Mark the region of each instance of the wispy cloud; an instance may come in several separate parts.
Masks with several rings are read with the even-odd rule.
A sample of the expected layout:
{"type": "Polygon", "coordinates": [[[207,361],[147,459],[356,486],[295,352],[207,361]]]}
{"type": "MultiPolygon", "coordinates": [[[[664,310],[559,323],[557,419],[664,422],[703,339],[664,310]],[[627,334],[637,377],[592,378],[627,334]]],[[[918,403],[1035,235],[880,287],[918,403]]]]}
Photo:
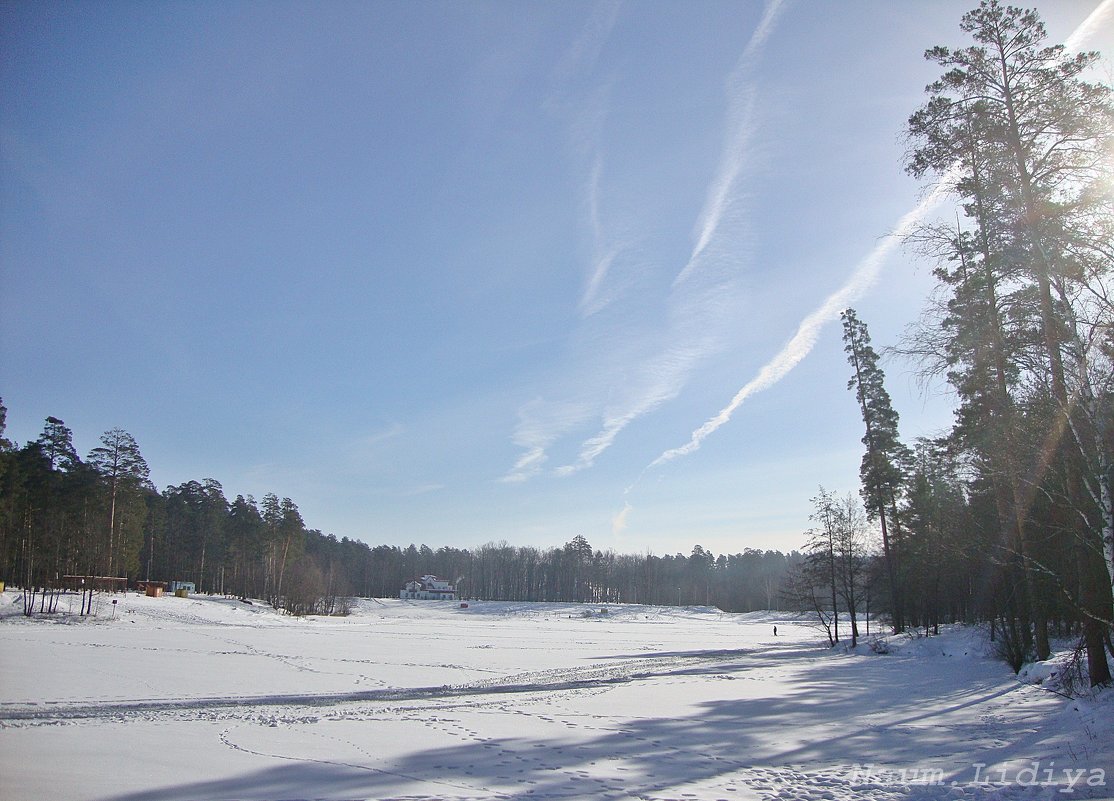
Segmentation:
{"type": "Polygon", "coordinates": [[[1083,48],[1088,40],[1092,38],[1104,25],[1114,23],[1114,0],[1104,0],[1069,36],[1063,43],[1068,51],[1077,51],[1083,48]]]}
{"type": "Polygon", "coordinates": [[[680,284],[696,269],[701,257],[715,236],[733,199],[733,190],[747,162],[748,144],[757,126],[754,113],[756,94],[751,77],[756,62],[773,29],[784,4],[783,0],[771,0],[764,10],[763,17],[748,41],[728,80],[728,122],[720,165],[712,182],[703,209],[698,219],[696,241],[688,261],[674,280],[674,286],[680,284]]]}
{"type": "Polygon", "coordinates": [[[724,408],[694,431],[688,444],[663,452],[649,467],[654,467],[697,450],[705,439],[729,421],[734,413],[747,398],[778,383],[811,352],[823,326],[837,318],[840,312],[862,295],[877,279],[883,264],[904,236],[927,214],[933,209],[950,189],[950,182],[945,180],[915,208],[902,217],[893,233],[882,239],[868,255],[858,264],[847,281],[823,301],[820,306],[803,319],[794,335],[758,372],[756,376],[744,385],[724,408]]]}
{"type": "Polygon", "coordinates": [[[601,217],[600,187],[604,168],[603,156],[600,151],[600,139],[607,119],[612,88],[612,78],[599,79],[594,75],[601,54],[618,19],[621,3],[614,1],[597,4],[577,38],[564,54],[553,73],[551,92],[544,106],[566,125],[575,158],[586,166],[586,212],[592,240],[591,266],[579,304],[579,311],[584,318],[596,314],[608,305],[613,297],[600,294],[616,256],[624,249],[618,243],[608,240],[601,217]]]}
{"type": "MultiPolygon", "coordinates": [[[[723,151],[698,220],[695,245],[690,258],[672,284],[668,305],[670,316],[666,343],[658,353],[630,370],[635,377],[633,386],[620,403],[611,403],[604,414],[601,430],[583,442],[576,461],[556,469],[559,475],[568,475],[593,466],[597,458],[608,449],[627,426],[679,395],[696,366],[720,346],[717,330],[734,309],[735,285],[741,249],[736,242],[731,259],[710,252],[710,245],[719,235],[729,208],[737,201],[739,180],[748,162],[747,144],[757,126],[754,117],[756,92],[753,83],[754,66],[775,25],[784,0],[770,0],[755,31],[751,35],[726,84],[727,110],[723,151]],[[697,270],[706,273],[701,281],[692,280],[697,270]],[[718,270],[707,270],[714,259],[718,270]]],[[[598,262],[584,299],[595,301],[616,252],[604,250],[598,262]]],[[[592,208],[594,224],[598,219],[598,173],[594,172],[592,208]]]]}
{"type": "Polygon", "coordinates": [[[515,444],[526,447],[526,451],[515,463],[510,471],[502,477],[501,482],[506,483],[521,483],[541,472],[543,465],[548,458],[546,450],[553,440],[546,440],[536,443],[525,444],[517,435],[514,439],[515,444]]]}
{"type": "Polygon", "coordinates": [[[588,220],[592,235],[593,246],[592,261],[592,269],[579,304],[580,313],[587,317],[602,311],[612,300],[611,296],[601,295],[601,290],[617,256],[624,250],[624,246],[615,241],[607,241],[601,219],[600,204],[600,185],[603,168],[602,156],[597,153],[590,175],[587,193],[588,220]]]}
{"type": "MultiPolygon", "coordinates": [[[[592,237],[592,267],[578,306],[581,316],[589,317],[607,305],[608,301],[601,293],[612,264],[621,249],[617,244],[606,244],[600,212],[600,183],[604,168],[599,148],[600,135],[607,118],[611,82],[605,79],[589,86],[601,54],[619,17],[621,2],[612,0],[596,4],[578,37],[565,52],[552,73],[550,94],[545,103],[545,108],[567,126],[574,156],[578,161],[590,163],[585,194],[588,221],[592,237]]],[[[511,441],[523,451],[500,481],[504,483],[522,483],[543,472],[549,460],[549,450],[557,442],[591,418],[593,405],[581,400],[556,401],[537,398],[521,406],[511,441]]]]}
{"type": "Polygon", "coordinates": [[[632,505],[626,501],[622,510],[617,513],[612,519],[612,533],[615,537],[620,535],[628,528],[628,518],[633,509],[632,505]]]}
{"type": "MultiPolygon", "coordinates": [[[[771,0],[726,81],[725,131],[720,161],[709,183],[693,234],[695,242],[691,256],[660,302],[665,318],[654,332],[626,350],[607,334],[599,338],[609,353],[590,353],[590,375],[583,390],[586,403],[576,405],[576,414],[557,413],[540,401],[522,408],[513,439],[523,451],[503,481],[522,482],[547,470],[552,446],[595,416],[600,422],[597,431],[581,441],[575,459],[551,470],[555,475],[568,476],[591,467],[628,426],[677,397],[698,365],[722,346],[724,327],[737,311],[740,292],[740,264],[745,261],[745,244],[739,241],[743,223],[740,215],[730,213],[739,207],[739,185],[750,158],[745,146],[756,128],[753,68],[774,27],[784,0],[771,0]]],[[[617,267],[630,268],[637,259],[632,245],[639,237],[616,237],[604,221],[605,160],[598,146],[606,118],[610,84],[585,92],[578,105],[561,93],[560,109],[568,119],[578,155],[588,159],[585,208],[592,244],[590,263],[579,305],[580,315],[598,329],[615,324],[614,318],[597,319],[622,296],[615,274],[617,267]]],[[[617,10],[609,5],[607,13],[594,18],[557,73],[565,87],[597,62],[603,41],[615,23],[617,10]]]]}
{"type": "Polygon", "coordinates": [[[523,449],[523,453],[508,472],[500,479],[504,483],[521,483],[542,472],[549,458],[548,449],[558,440],[582,424],[589,416],[589,407],[579,402],[553,402],[537,398],[523,406],[519,411],[519,420],[512,438],[514,444],[523,449]]]}
{"type": "Polygon", "coordinates": [[[592,71],[616,23],[621,6],[618,0],[596,3],[588,20],[577,38],[564,54],[554,71],[552,80],[553,88],[549,101],[550,107],[563,105],[568,87],[575,82],[578,76],[592,71]]]}
{"type": "Polygon", "coordinates": [[[598,433],[583,442],[575,462],[556,468],[556,475],[567,476],[593,466],[597,458],[613,444],[617,436],[632,422],[676,397],[684,385],[693,366],[711,348],[706,342],[698,342],[685,346],[676,346],[641,367],[628,396],[611,405],[604,413],[602,426],[598,433]]]}

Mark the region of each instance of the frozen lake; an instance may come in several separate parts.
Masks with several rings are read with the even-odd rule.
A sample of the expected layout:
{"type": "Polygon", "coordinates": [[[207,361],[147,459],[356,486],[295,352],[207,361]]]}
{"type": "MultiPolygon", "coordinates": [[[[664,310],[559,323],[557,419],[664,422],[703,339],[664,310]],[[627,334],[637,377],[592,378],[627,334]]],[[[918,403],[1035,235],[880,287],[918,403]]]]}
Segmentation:
{"type": "Polygon", "coordinates": [[[96,619],[23,619],[15,592],[6,591],[0,603],[0,796],[4,799],[415,799],[708,799],[1107,798],[1098,776],[1113,769],[1111,698],[1075,702],[1017,680],[1003,663],[987,658],[976,631],[955,631],[938,638],[896,641],[892,655],[832,653],[808,626],[775,612],[733,616],[713,609],[574,605],[471,602],[468,609],[433,602],[359,601],[351,617],[295,619],[229,599],[120,597],[114,612],[106,598],[96,619]]]}

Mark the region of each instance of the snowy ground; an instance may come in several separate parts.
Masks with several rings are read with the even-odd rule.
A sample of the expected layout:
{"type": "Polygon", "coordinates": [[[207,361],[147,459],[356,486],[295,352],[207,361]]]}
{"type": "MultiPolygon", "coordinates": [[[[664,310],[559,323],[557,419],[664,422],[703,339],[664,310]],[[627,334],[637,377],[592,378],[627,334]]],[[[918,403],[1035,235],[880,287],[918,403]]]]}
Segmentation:
{"type": "Polygon", "coordinates": [[[472,603],[468,609],[434,602],[361,601],[350,618],[296,619],[227,599],[119,597],[114,611],[106,597],[95,620],[64,615],[28,620],[19,615],[18,592],[0,595],[0,799],[166,799],[745,799],[1090,799],[1114,797],[1114,693],[1075,702],[1015,678],[1001,662],[987,658],[977,632],[958,630],[925,641],[896,640],[891,655],[834,653],[820,646],[816,632],[786,616],[635,606],[594,607],[544,604],[472,603]]]}

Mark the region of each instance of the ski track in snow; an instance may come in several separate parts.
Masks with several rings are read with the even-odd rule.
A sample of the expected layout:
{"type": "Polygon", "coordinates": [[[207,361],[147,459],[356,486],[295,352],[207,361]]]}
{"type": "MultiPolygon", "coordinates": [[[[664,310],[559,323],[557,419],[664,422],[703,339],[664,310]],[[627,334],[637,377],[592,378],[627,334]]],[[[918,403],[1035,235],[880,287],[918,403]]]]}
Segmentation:
{"type": "MultiPolygon", "coordinates": [[[[54,723],[68,720],[95,719],[123,720],[134,715],[148,719],[186,714],[191,720],[198,712],[219,715],[223,710],[233,717],[258,714],[253,710],[266,707],[317,707],[356,703],[385,703],[445,699],[468,699],[475,696],[521,693],[558,692],[587,689],[604,685],[671,675],[686,667],[724,661],[742,655],[743,651],[712,651],[704,654],[650,658],[585,668],[556,669],[518,674],[459,685],[361,691],[331,694],[303,694],[161,699],[139,699],[106,703],[52,703],[18,704],[0,703],[0,725],[12,726],[31,722],[54,723]]],[[[277,657],[279,661],[298,670],[320,673],[285,658],[277,657]]],[[[452,670],[455,665],[439,665],[452,670]]],[[[215,651],[218,656],[229,652],[215,651]]]]}
{"type": "Polygon", "coordinates": [[[22,668],[3,653],[43,654],[42,667],[72,670],[40,699],[4,686],[0,706],[0,801],[49,796],[109,801],[233,801],[355,801],[359,799],[534,799],[814,801],[1025,801],[1110,798],[1105,788],[1079,786],[972,783],[973,761],[1017,766],[1030,757],[1069,766],[1113,768],[1109,703],[1073,713],[1063,698],[1008,680],[999,664],[967,654],[965,641],[942,648],[926,640],[922,654],[875,657],[832,654],[818,647],[809,630],[781,616],[782,637],[768,638],[771,617],[725,615],[717,611],[611,607],[611,615],[581,620],[586,607],[482,603],[470,612],[390,601],[367,602],[348,622],[293,621],[263,609],[221,602],[132,599],[119,619],[62,627],[43,621],[2,621],[1,676],[22,668]],[[943,780],[929,784],[894,773],[908,766],[943,766],[943,780]],[[34,759],[46,748],[76,776],[64,793],[56,771],[34,759]],[[453,683],[405,685],[412,676],[470,677],[453,683]],[[227,691],[233,686],[260,685],[262,692],[227,691]],[[192,669],[229,672],[191,678],[192,669]],[[280,691],[289,684],[306,686],[307,692],[280,691]]]}

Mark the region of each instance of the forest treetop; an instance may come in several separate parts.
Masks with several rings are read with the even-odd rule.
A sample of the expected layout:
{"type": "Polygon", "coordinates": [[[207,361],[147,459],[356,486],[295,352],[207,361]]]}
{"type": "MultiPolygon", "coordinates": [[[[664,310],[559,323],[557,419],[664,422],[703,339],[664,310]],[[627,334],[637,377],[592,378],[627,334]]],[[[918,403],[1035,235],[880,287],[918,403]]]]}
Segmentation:
{"type": "MultiPolygon", "coordinates": [[[[741,611],[777,605],[781,577],[798,555],[749,549],[741,553],[716,555],[696,545],[689,555],[628,555],[594,549],[585,537],[575,534],[565,545],[550,548],[516,547],[500,541],[473,548],[379,545],[323,534],[307,527],[294,500],[267,493],[259,502],[249,495],[226,499],[221,482],[211,478],[169,486],[159,493],[149,480],[149,469],[134,438],[121,429],[108,430],[84,461],[73,449],[72,433],[62,420],[48,416],[41,436],[18,449],[5,439],[0,451],[0,574],[23,586],[58,587],[64,575],[125,576],[133,583],[139,579],[192,581],[200,591],[261,598],[299,613],[330,608],[343,596],[395,597],[405,581],[430,572],[459,582],[464,597],[497,599],[708,604],[741,611]]],[[[6,412],[0,399],[0,438],[6,412]]]]}

